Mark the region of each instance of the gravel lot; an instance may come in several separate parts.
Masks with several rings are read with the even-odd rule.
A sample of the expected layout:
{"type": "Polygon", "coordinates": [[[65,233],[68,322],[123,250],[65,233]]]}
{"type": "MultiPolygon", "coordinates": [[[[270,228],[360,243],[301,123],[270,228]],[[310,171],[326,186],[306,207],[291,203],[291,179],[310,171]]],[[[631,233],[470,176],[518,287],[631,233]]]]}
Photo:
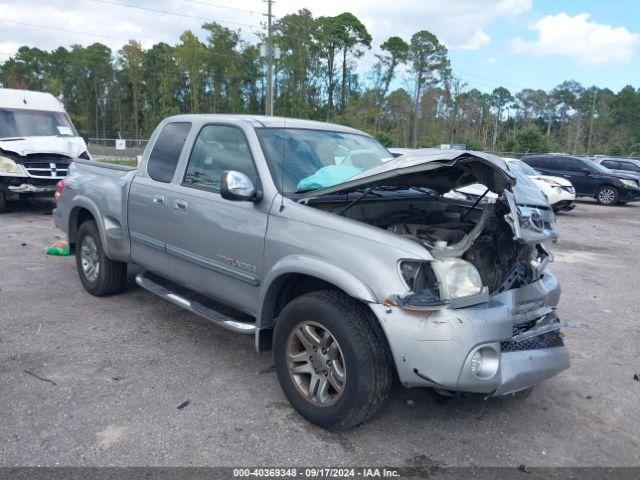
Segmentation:
{"type": "Polygon", "coordinates": [[[136,287],[131,281],[126,293],[98,300],[81,289],[73,258],[44,256],[44,249],[62,235],[53,226],[49,205],[18,204],[0,220],[0,466],[29,465],[223,465],[292,466],[296,465],[489,466],[640,466],[640,382],[632,378],[640,369],[640,337],[638,275],[640,252],[640,205],[606,208],[586,200],[570,213],[559,216],[560,242],[553,248],[557,261],[551,267],[563,284],[563,297],[559,314],[564,321],[587,324],[587,328],[566,330],[566,342],[571,350],[572,368],[539,386],[527,399],[446,399],[428,390],[397,389],[382,414],[364,426],[345,433],[329,433],[307,423],[290,408],[277,383],[270,354],[256,355],[252,338],[227,332],[136,287]]]}

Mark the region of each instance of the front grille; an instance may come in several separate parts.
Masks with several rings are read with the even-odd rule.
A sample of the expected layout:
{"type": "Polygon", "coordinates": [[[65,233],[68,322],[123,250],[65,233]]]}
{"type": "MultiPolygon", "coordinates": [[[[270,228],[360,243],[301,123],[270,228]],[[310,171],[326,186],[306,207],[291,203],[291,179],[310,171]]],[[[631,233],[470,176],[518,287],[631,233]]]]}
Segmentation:
{"type": "Polygon", "coordinates": [[[63,178],[67,176],[69,166],[71,158],[63,155],[45,154],[36,154],[34,155],[29,155],[27,160],[22,163],[29,176],[35,178],[63,178]]]}
{"type": "MultiPolygon", "coordinates": [[[[509,352],[544,349],[564,346],[562,333],[558,330],[554,330],[534,336],[530,338],[526,338],[519,341],[515,338],[519,335],[524,334],[532,329],[552,325],[558,323],[559,319],[555,313],[552,312],[534,320],[514,325],[513,330],[513,336],[511,339],[501,342],[501,352],[509,352]]],[[[534,310],[538,302],[530,302],[525,304],[521,304],[521,309],[526,309],[530,307],[534,310]]]]}
{"type": "Polygon", "coordinates": [[[564,346],[564,343],[562,335],[559,330],[549,332],[541,335],[517,342],[512,340],[505,341],[500,344],[502,352],[509,352],[529,350],[534,350],[558,347],[564,346]]]}

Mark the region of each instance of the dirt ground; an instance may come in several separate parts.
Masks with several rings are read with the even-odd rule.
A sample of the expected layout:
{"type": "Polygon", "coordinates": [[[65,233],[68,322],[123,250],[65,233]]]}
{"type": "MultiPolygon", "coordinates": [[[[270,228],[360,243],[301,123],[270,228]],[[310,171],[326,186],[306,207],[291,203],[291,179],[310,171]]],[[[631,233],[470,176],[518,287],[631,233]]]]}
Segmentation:
{"type": "Polygon", "coordinates": [[[397,389],[383,413],[362,427],[343,433],[330,433],[309,424],[290,408],[278,385],[270,355],[254,353],[253,338],[229,333],[130,284],[126,292],[109,298],[93,298],[80,287],[73,258],[44,256],[44,249],[62,235],[53,227],[49,204],[17,204],[0,221],[0,466],[41,465],[91,465],[108,466],[161,465],[292,466],[297,465],[492,466],[640,466],[640,382],[632,378],[640,372],[639,270],[640,256],[640,204],[609,208],[581,201],[573,212],[559,216],[560,242],[552,248],[557,258],[550,268],[561,279],[563,294],[559,314],[563,321],[586,324],[585,328],[565,330],[572,362],[571,369],[540,385],[527,399],[444,398],[426,389],[397,389]]]}

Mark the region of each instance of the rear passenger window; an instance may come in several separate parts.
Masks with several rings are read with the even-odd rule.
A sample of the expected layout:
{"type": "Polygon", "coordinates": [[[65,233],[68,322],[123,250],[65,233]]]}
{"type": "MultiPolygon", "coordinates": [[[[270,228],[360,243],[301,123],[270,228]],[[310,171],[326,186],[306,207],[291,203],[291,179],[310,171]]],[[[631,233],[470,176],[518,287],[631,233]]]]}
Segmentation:
{"type": "Polygon", "coordinates": [[[199,133],[191,153],[183,182],[184,186],[214,191],[219,191],[221,175],[226,170],[232,170],[241,172],[247,175],[256,187],[259,188],[260,182],[247,141],[243,132],[238,128],[225,125],[206,125],[199,133]]]}
{"type": "Polygon", "coordinates": [[[570,159],[566,159],[565,168],[567,171],[574,172],[582,172],[585,167],[587,166],[578,160],[569,158],[570,159]]]}
{"type": "MultiPolygon", "coordinates": [[[[620,169],[628,171],[636,172],[640,172],[640,167],[632,163],[628,162],[620,162],[620,169]]],[[[607,167],[610,168],[612,167],[607,167]]]]}
{"type": "Polygon", "coordinates": [[[147,172],[152,179],[164,183],[170,183],[172,179],[181,153],[192,124],[185,122],[176,122],[165,125],[160,133],[150,154],[147,166],[147,172]]]}

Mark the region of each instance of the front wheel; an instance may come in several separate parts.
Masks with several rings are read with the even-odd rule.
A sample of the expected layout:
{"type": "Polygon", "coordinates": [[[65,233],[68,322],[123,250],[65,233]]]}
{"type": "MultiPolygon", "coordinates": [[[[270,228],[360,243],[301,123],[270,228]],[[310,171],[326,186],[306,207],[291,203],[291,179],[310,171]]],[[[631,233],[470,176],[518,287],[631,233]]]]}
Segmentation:
{"type": "Polygon", "coordinates": [[[619,194],[617,189],[612,186],[607,185],[600,187],[596,194],[596,199],[600,204],[609,206],[614,205],[618,203],[619,194]]]}
{"type": "Polygon", "coordinates": [[[7,211],[7,205],[6,198],[4,192],[0,192],[0,213],[3,213],[7,211]]]}
{"type": "Polygon", "coordinates": [[[107,257],[104,251],[97,226],[93,220],[82,223],[78,230],[76,248],[76,265],[82,283],[87,292],[95,296],[104,296],[118,292],[124,286],[126,279],[127,263],[114,261],[107,257]]]}
{"type": "Polygon", "coordinates": [[[335,430],[345,430],[361,424],[378,412],[389,396],[393,376],[385,347],[370,326],[370,321],[377,321],[367,307],[340,292],[327,290],[312,292],[298,297],[285,306],[276,322],[273,341],[274,363],[279,382],[289,402],[304,418],[324,428],[335,430]]]}

